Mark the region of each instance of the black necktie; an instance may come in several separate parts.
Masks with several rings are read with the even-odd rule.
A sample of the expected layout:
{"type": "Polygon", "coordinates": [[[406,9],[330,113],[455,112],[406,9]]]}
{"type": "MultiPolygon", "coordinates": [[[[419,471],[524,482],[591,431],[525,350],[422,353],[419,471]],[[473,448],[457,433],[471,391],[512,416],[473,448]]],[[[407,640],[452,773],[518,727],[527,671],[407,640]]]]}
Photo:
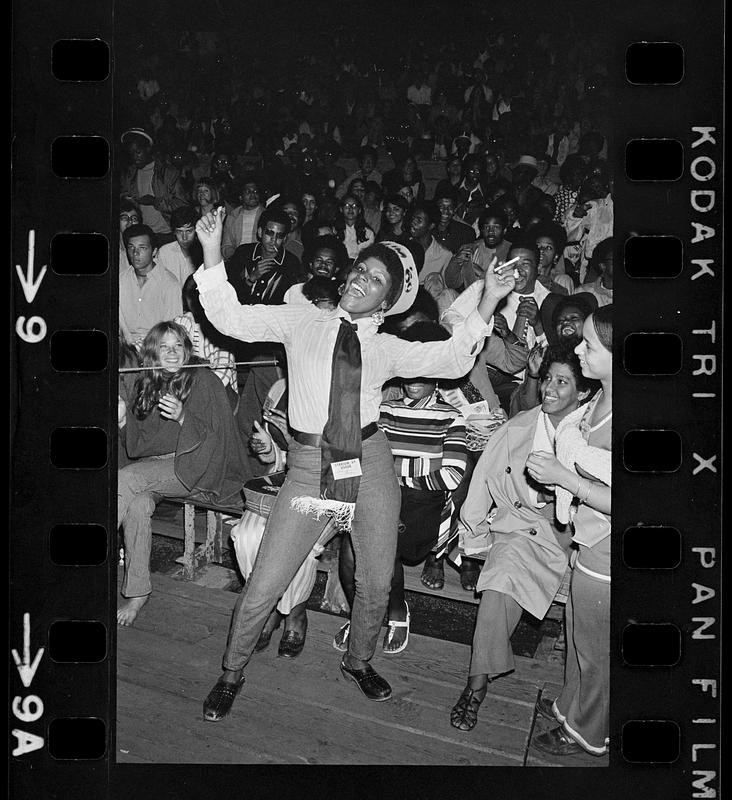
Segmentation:
{"type": "Polygon", "coordinates": [[[360,405],[362,358],[356,326],[342,318],[333,353],[328,419],[324,428],[321,443],[321,498],[355,504],[360,481],[360,477],[342,478],[336,481],[331,468],[332,462],[361,458],[362,451],[360,405]]]}

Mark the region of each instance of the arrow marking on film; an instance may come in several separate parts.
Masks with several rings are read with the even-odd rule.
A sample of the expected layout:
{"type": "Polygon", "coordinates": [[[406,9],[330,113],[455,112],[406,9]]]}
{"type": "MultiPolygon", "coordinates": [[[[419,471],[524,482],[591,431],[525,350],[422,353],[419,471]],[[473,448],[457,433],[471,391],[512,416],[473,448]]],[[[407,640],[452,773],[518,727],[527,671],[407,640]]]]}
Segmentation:
{"type": "Polygon", "coordinates": [[[16,272],[19,278],[25,298],[27,303],[32,303],[35,297],[47,270],[47,265],[43,266],[37,278],[35,277],[34,272],[35,230],[30,229],[28,237],[28,255],[25,275],[20,265],[16,265],[16,272]]]}
{"type": "Polygon", "coordinates": [[[30,613],[24,613],[23,618],[23,656],[22,661],[15,648],[11,651],[22,682],[26,688],[30,687],[36,671],[45,650],[43,647],[39,648],[32,663],[30,657],[30,613]]]}

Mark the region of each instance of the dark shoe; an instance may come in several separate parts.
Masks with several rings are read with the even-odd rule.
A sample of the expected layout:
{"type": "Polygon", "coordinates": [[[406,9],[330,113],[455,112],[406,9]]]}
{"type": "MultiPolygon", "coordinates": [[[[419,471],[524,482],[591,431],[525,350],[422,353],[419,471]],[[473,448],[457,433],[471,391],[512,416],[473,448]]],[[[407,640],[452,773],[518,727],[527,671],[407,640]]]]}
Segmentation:
{"type": "Polygon", "coordinates": [[[549,720],[556,721],[556,716],[553,710],[553,705],[554,701],[541,695],[536,701],[535,708],[536,713],[549,720]]]}
{"type": "Polygon", "coordinates": [[[467,591],[475,591],[481,570],[480,566],[474,560],[463,557],[461,561],[460,572],[460,580],[462,588],[467,591]]]}
{"type": "Polygon", "coordinates": [[[392,690],[388,682],[380,676],[375,671],[368,663],[364,669],[353,669],[348,667],[341,661],[340,668],[343,674],[353,680],[368,699],[376,701],[382,701],[387,700],[391,696],[392,690]]]}
{"type": "Polygon", "coordinates": [[[284,632],[278,648],[278,656],[288,658],[296,658],[303,650],[306,638],[307,630],[307,620],[304,629],[302,633],[292,630],[287,630],[284,632]]]}
{"type": "Polygon", "coordinates": [[[534,739],[533,743],[536,749],[541,751],[550,755],[563,756],[587,752],[576,741],[566,734],[561,727],[557,727],[547,732],[541,734],[534,739]]]}
{"type": "Polygon", "coordinates": [[[203,706],[203,712],[204,720],[211,721],[219,721],[228,715],[235,699],[245,681],[243,675],[237,683],[232,683],[219,680],[215,685],[205,700],[203,706]]]}
{"type": "Polygon", "coordinates": [[[477,722],[479,708],[485,698],[487,690],[487,686],[480,690],[472,690],[470,686],[466,686],[457,702],[451,711],[450,722],[452,726],[464,731],[469,731],[473,729],[477,722]]]}

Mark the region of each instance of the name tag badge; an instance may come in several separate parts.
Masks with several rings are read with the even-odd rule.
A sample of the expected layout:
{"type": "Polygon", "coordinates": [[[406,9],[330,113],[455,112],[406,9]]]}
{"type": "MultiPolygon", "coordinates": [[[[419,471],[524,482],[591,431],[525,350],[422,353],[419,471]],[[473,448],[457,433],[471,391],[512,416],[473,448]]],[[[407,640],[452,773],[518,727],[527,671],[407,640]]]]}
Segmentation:
{"type": "Polygon", "coordinates": [[[339,480],[345,478],[349,478],[361,476],[362,472],[359,459],[350,459],[331,463],[331,467],[335,480],[339,480]]]}

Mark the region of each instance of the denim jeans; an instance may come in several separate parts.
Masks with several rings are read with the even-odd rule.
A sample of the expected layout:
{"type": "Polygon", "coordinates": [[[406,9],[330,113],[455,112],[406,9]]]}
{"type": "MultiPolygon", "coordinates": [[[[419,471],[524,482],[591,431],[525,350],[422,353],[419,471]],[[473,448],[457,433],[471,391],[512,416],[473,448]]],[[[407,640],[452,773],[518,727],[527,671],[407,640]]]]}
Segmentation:
{"type": "Polygon", "coordinates": [[[152,590],[150,578],[150,559],[152,536],[151,517],[158,502],[164,497],[186,496],[189,492],[174,474],[174,457],[164,458],[146,458],[132,463],[118,471],[118,523],[123,529],[125,548],[125,566],[121,594],[126,597],[136,597],[150,594],[152,590]]]}
{"type": "MultiPolygon", "coordinates": [[[[292,498],[300,496],[319,496],[321,449],[293,442],[288,453],[288,473],[266,525],[261,545],[250,577],[235,606],[223,663],[225,669],[240,670],[248,661],[268,616],[318,539],[326,521],[294,511],[289,504],[292,498]]],[[[355,557],[355,596],[351,616],[349,652],[353,658],[368,661],[373,656],[387,605],[396,549],[400,496],[390,448],[383,432],[379,431],[363,442],[361,463],[362,473],[351,536],[355,557]]]]}

